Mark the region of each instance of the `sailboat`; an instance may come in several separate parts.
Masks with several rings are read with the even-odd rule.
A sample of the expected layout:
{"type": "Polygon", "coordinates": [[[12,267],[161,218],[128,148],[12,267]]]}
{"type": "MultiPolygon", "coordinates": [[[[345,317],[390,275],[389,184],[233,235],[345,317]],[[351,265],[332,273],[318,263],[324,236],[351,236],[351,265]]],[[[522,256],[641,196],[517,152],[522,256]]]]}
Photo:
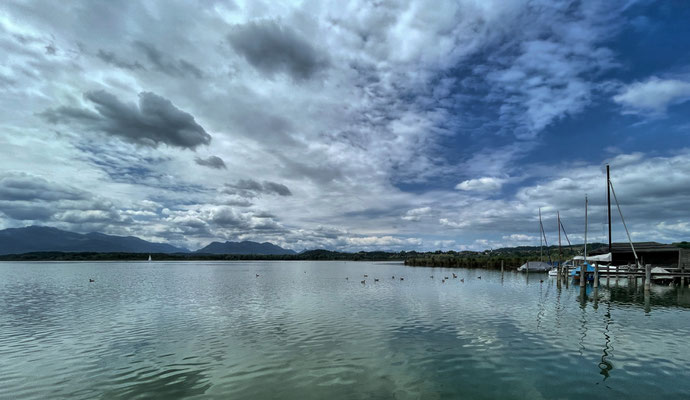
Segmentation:
{"type": "Polygon", "coordinates": [[[588,219],[588,198],[585,194],[585,222],[584,245],[583,260],[583,264],[574,269],[571,273],[571,275],[575,281],[579,281],[584,272],[585,280],[593,280],[594,269],[587,261],[587,241],[588,219]]]}
{"type": "Polygon", "coordinates": [[[150,263],[152,260],[152,258],[150,254],[149,253],[148,260],[150,263]]]}
{"type": "Polygon", "coordinates": [[[558,276],[559,272],[565,271],[566,275],[572,271],[576,266],[576,262],[584,258],[581,256],[577,256],[572,259],[565,262],[560,261],[564,258],[562,257],[561,238],[561,231],[568,243],[568,248],[572,251],[572,244],[570,241],[562,221],[560,218],[560,214],[558,211],[558,216],[559,242],[559,263],[560,268],[555,268],[549,271],[549,276],[558,276]]]}
{"type": "MultiPolygon", "coordinates": [[[[608,232],[609,252],[601,255],[588,257],[590,261],[594,261],[595,263],[604,262],[608,264],[607,272],[617,271],[618,267],[610,265],[613,260],[611,249],[611,195],[613,195],[619,214],[635,259],[635,263],[638,269],[643,268],[638,257],[624,218],[610,176],[610,168],[607,163],[606,167],[608,222],[608,232]]],[[[576,257],[572,260],[582,260],[584,265],[586,265],[585,273],[588,281],[594,280],[594,272],[595,268],[588,263],[587,248],[587,197],[585,197],[585,244],[583,256],[576,257]]],[[[571,274],[577,281],[580,277],[580,268],[576,268],[571,274]]]]}
{"type": "Polygon", "coordinates": [[[552,269],[552,265],[543,261],[543,245],[546,244],[548,250],[548,244],[546,240],[541,217],[541,212],[539,208],[540,241],[540,261],[528,261],[517,269],[518,272],[546,272],[552,269]]]}

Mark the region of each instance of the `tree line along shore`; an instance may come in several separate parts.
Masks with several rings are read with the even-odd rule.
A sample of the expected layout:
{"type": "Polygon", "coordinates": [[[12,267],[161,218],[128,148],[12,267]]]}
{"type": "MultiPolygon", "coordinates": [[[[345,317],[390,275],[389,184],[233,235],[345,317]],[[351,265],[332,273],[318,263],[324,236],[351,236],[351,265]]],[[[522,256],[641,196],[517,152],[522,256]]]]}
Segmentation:
{"type": "MultiPolygon", "coordinates": [[[[403,262],[408,266],[446,267],[451,268],[500,268],[502,261],[505,268],[516,267],[529,260],[537,260],[541,256],[547,262],[550,254],[552,260],[558,260],[558,251],[557,246],[546,248],[540,253],[539,247],[519,247],[480,252],[472,251],[442,251],[426,252],[408,251],[394,252],[378,251],[349,253],[326,250],[310,250],[295,254],[273,255],[249,254],[167,253],[150,253],[153,261],[240,261],[244,260],[325,261],[380,261],[403,262]]],[[[31,253],[0,255],[1,261],[147,261],[149,253],[99,252],[31,252],[31,253]]],[[[563,250],[563,257],[570,257],[582,251],[581,247],[576,246],[563,250]]],[[[589,244],[589,248],[596,247],[589,244]]]]}
{"type": "MultiPolygon", "coordinates": [[[[379,251],[347,253],[320,249],[306,251],[295,254],[273,255],[249,254],[166,253],[129,253],[107,252],[36,252],[17,254],[0,255],[0,261],[147,261],[150,254],[154,261],[244,261],[255,260],[278,261],[379,261],[402,262],[406,265],[419,267],[470,268],[501,269],[502,263],[505,269],[514,269],[528,261],[542,260],[547,261],[567,260],[577,255],[581,255],[584,250],[582,244],[561,248],[560,256],[558,246],[545,247],[540,251],[538,246],[526,246],[482,251],[443,251],[425,252],[409,251],[393,252],[379,251]]],[[[606,245],[602,243],[588,244],[588,250],[595,250],[606,245]]],[[[679,247],[690,248],[690,242],[673,243],[679,247]]]]}

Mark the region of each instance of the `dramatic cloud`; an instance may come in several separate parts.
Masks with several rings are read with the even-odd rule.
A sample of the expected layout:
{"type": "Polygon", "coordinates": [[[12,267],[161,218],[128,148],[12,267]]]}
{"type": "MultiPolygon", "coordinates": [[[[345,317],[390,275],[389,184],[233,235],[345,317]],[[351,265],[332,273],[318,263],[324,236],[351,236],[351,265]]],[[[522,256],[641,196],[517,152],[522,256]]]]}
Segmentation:
{"type": "Polygon", "coordinates": [[[603,237],[603,165],[611,162],[615,186],[632,233],[641,240],[687,240],[688,166],[688,81],[690,42],[675,39],[690,35],[689,9],[661,2],[574,0],[439,0],[432,6],[421,0],[376,2],[356,0],[345,7],[338,1],[296,2],[277,0],[268,7],[255,2],[128,2],[126,7],[79,0],[69,1],[0,2],[0,49],[4,57],[0,73],[0,228],[39,223],[78,231],[137,236],[195,249],[215,240],[265,240],[296,250],[319,247],[344,250],[477,249],[529,243],[539,238],[537,214],[541,206],[548,236],[555,231],[555,213],[559,210],[573,240],[582,240],[584,193],[590,195],[591,238],[603,237]],[[631,122],[630,113],[660,117],[631,122]]]}
{"type": "Polygon", "coordinates": [[[328,65],[327,58],[321,54],[303,37],[290,27],[281,26],[277,21],[264,20],[235,26],[228,36],[229,44],[251,64],[261,72],[270,76],[278,72],[284,72],[296,79],[309,79],[328,65]]]}
{"type": "Polygon", "coordinates": [[[212,137],[197,123],[192,115],[177,108],[169,100],[150,92],[143,92],[139,94],[139,102],[138,106],[120,101],[117,97],[103,90],[86,92],[83,97],[94,105],[96,112],[86,109],[64,106],[48,110],[42,114],[45,119],[53,123],[72,123],[81,125],[84,129],[104,132],[128,140],[145,145],[156,146],[161,143],[184,148],[194,148],[200,145],[209,144],[212,137]]]}
{"type": "Polygon", "coordinates": [[[72,187],[49,182],[43,178],[24,173],[15,173],[0,175],[0,200],[9,201],[46,201],[69,200],[80,200],[86,198],[86,192],[72,187]]]}
{"type": "Polygon", "coordinates": [[[613,97],[614,101],[623,106],[625,112],[634,113],[664,114],[670,105],[677,104],[690,100],[690,81],[686,81],[674,79],[661,79],[654,76],[645,81],[633,83],[624,87],[619,94],[613,97]]]}
{"type": "Polygon", "coordinates": [[[220,157],[214,156],[210,156],[206,158],[196,157],[195,162],[199,165],[206,166],[211,168],[220,169],[228,169],[225,163],[220,157]]]}
{"type": "Polygon", "coordinates": [[[71,226],[81,226],[98,224],[98,226],[128,223],[134,222],[118,210],[109,202],[82,190],[63,184],[52,183],[41,177],[24,173],[8,173],[0,176],[0,211],[9,217],[17,220],[28,221],[52,222],[56,224],[67,223],[71,226]]]}
{"type": "Polygon", "coordinates": [[[288,187],[282,184],[268,181],[260,182],[250,179],[243,179],[231,184],[226,184],[224,192],[230,194],[236,194],[245,197],[256,197],[265,194],[273,194],[281,196],[291,196],[292,194],[288,187]]]}

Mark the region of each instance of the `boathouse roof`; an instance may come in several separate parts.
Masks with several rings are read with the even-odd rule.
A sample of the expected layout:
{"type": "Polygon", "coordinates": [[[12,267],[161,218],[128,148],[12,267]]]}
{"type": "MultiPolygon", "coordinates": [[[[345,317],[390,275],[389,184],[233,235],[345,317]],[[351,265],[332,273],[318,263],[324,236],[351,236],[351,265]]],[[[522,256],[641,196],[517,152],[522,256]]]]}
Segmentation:
{"type": "MultiPolygon", "coordinates": [[[[633,242],[634,247],[636,252],[678,252],[679,248],[670,244],[664,244],[656,242],[633,242]]],[[[632,251],[630,243],[624,242],[612,243],[611,248],[611,253],[627,253],[632,251]]],[[[603,247],[588,253],[592,255],[603,254],[608,253],[608,246],[601,246],[603,247]]]]}

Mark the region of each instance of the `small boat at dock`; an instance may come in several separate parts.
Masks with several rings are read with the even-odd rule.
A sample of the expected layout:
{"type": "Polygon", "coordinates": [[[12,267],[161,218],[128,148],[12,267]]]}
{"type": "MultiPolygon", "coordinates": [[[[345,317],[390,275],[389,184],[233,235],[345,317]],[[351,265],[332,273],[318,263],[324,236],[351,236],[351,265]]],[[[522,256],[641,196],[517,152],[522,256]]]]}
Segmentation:
{"type": "Polygon", "coordinates": [[[517,271],[522,272],[545,272],[550,271],[553,267],[549,263],[538,261],[528,261],[517,269],[517,271]]]}
{"type": "MultiPolygon", "coordinates": [[[[588,281],[593,281],[594,279],[594,274],[595,270],[593,266],[588,263],[585,263],[586,267],[585,268],[585,279],[588,281]]],[[[579,281],[581,277],[581,272],[582,266],[579,266],[570,272],[570,274],[574,281],[579,281]]]]}

